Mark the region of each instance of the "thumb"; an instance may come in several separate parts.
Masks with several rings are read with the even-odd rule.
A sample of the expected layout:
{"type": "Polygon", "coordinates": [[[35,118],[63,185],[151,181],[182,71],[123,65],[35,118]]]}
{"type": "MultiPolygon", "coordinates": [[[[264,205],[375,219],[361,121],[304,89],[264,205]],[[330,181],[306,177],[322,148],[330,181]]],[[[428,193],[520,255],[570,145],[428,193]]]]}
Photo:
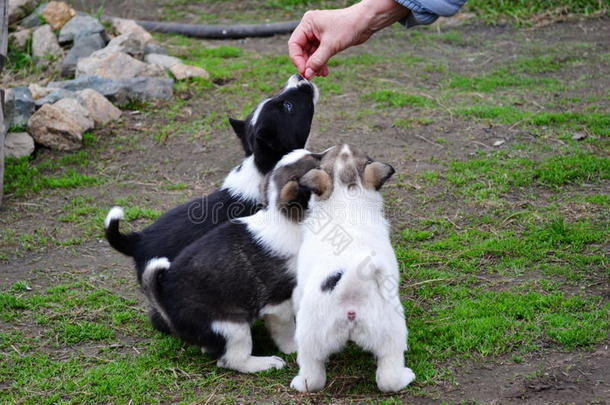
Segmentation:
{"type": "Polygon", "coordinates": [[[316,74],[326,65],[328,61],[334,54],[330,48],[330,47],[320,44],[316,51],[310,56],[307,62],[306,67],[312,69],[316,74]]]}

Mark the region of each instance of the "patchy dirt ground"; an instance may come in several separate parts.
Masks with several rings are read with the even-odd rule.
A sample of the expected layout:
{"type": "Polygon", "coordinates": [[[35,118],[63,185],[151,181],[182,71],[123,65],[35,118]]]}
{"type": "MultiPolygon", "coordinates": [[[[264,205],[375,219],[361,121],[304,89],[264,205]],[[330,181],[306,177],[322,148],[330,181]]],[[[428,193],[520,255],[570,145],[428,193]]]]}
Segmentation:
{"type": "MultiPolygon", "coordinates": [[[[161,359],[171,358],[171,365],[152,367],[151,375],[162,374],[135,402],[318,403],[368,402],[397,403],[607,403],[610,396],[608,333],[586,344],[563,345],[543,334],[534,338],[535,347],[496,347],[498,353],[482,354],[475,348],[446,357],[432,342],[443,337],[430,335],[427,342],[410,340],[412,351],[426,344],[436,372],[398,395],[380,396],[372,384],[373,359],[352,351],[333,360],[327,390],[315,395],[296,395],[286,387],[297,369],[293,358],[288,370],[260,377],[239,375],[214,368],[209,359],[152,332],[145,321],[145,304],[137,289],[130,260],[111,250],[101,236],[101,223],[107,209],[117,203],[140,209],[126,228],[139,229],[173,205],[214,190],[242,155],[224,116],[242,117],[263,96],[279,88],[292,71],[285,58],[287,36],[235,41],[188,41],[166,36],[158,38],[172,53],[211,69],[213,85],[190,84],[179,87],[173,102],[133,107],[117,125],[98,131],[80,163],[62,161],[66,154],[39,149],[33,163],[56,162],[46,173],[53,176],[72,166],[82,173],[103,179],[95,186],[7,195],[0,213],[1,235],[0,290],[20,299],[68,283],[77,283],[86,292],[108,292],[117,303],[65,308],[58,302],[11,307],[11,300],[0,301],[3,311],[0,346],[7,365],[0,368],[8,380],[0,383],[0,394],[13,401],[33,403],[44,397],[71,402],[124,402],[130,395],[119,390],[99,393],[88,381],[79,390],[65,384],[78,378],[65,365],[48,377],[53,384],[32,383],[31,376],[7,369],[24,367],[23,359],[43,355],[59,364],[73,357],[81,362],[85,374],[111,363],[137,364],[149,346],[170,345],[178,354],[162,351],[161,359]],[[125,306],[131,320],[113,325],[113,337],[69,340],[65,323],[116,321],[103,316],[114,305],[125,306]],[[240,48],[245,53],[211,66],[196,52],[221,46],[240,48]],[[27,291],[14,286],[26,282],[27,291]]],[[[527,234],[528,228],[551,216],[559,216],[569,223],[586,223],[603,235],[569,245],[554,245],[548,260],[521,258],[505,267],[496,253],[477,256],[475,270],[461,270],[471,262],[457,262],[465,247],[433,261],[429,255],[414,264],[403,259],[404,297],[423,312],[407,314],[407,320],[423,327],[444,321],[436,304],[446,299],[440,291],[425,289],[435,283],[434,271],[450,272],[452,279],[447,285],[487,291],[582,296],[607,312],[610,295],[607,255],[608,206],[602,195],[608,195],[608,168],[554,187],[538,184],[539,173],[521,186],[511,176],[531,169],[517,159],[529,159],[537,164],[557,156],[608,156],[610,23],[604,18],[557,24],[535,30],[485,26],[475,22],[454,27],[443,25],[407,32],[396,26],[336,59],[329,78],[317,80],[322,92],[309,144],[310,150],[321,150],[340,141],[356,144],[378,159],[392,162],[398,173],[385,192],[386,204],[398,250],[411,242],[418,253],[438,251],[426,241],[447,241],[456,235],[477,234],[465,244],[475,244],[482,233],[504,238],[527,234]],[[466,178],[451,162],[469,162],[492,158],[489,171],[503,170],[492,177],[478,172],[466,178]],[[389,106],[381,93],[397,91],[411,95],[402,105],[389,106]],[[588,134],[583,144],[570,140],[576,130],[588,134]],[[405,236],[405,229],[417,229],[420,235],[411,240],[405,236]],[[499,107],[485,110],[472,115],[472,106],[499,107]],[[562,113],[587,115],[583,120],[562,113]]],[[[179,7],[178,20],[224,22],[229,14],[243,12],[252,19],[261,13],[245,11],[252,2],[211,2],[179,7]],[[208,21],[201,15],[218,15],[222,9],[226,14],[208,21]]],[[[105,2],[86,2],[90,11],[103,7],[106,14],[146,19],[162,18],[165,2],[105,2]]],[[[140,377],[120,372],[126,386],[136,385],[140,377]]],[[[273,350],[263,332],[259,334],[265,351],[273,350]]],[[[283,10],[272,12],[271,17],[292,16],[283,10]]]]}

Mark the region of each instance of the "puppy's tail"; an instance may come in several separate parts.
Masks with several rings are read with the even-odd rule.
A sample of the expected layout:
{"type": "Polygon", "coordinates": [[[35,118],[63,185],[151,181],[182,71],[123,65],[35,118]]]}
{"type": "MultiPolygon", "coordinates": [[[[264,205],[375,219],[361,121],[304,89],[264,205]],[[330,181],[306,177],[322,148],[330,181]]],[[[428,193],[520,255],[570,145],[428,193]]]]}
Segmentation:
{"type": "Polygon", "coordinates": [[[142,276],[142,281],[141,286],[142,290],[149,302],[161,319],[165,324],[166,328],[160,328],[156,325],[159,321],[158,318],[155,322],[155,327],[160,330],[165,329],[161,331],[173,330],[171,322],[163,307],[161,306],[159,298],[160,294],[160,278],[166,270],[170,268],[170,261],[164,257],[162,258],[152,258],[147,264],[142,276]]]}
{"type": "Polygon", "coordinates": [[[128,256],[132,256],[139,238],[139,234],[137,233],[124,234],[119,231],[119,222],[124,216],[124,210],[120,207],[116,206],[111,209],[106,216],[104,224],[105,226],[105,236],[111,246],[116,250],[128,256]]]}

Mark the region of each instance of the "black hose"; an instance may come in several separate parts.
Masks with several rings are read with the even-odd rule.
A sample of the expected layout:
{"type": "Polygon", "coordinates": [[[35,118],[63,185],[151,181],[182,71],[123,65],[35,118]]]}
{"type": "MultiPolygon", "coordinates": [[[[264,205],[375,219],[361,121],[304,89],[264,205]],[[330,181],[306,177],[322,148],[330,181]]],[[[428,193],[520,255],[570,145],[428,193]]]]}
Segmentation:
{"type": "Polygon", "coordinates": [[[258,24],[234,25],[210,25],[188,24],[136,20],[137,23],[148,31],[164,33],[180,34],[190,37],[212,39],[235,39],[251,37],[266,37],[281,34],[291,33],[298,25],[299,21],[292,21],[280,23],[258,24]]]}

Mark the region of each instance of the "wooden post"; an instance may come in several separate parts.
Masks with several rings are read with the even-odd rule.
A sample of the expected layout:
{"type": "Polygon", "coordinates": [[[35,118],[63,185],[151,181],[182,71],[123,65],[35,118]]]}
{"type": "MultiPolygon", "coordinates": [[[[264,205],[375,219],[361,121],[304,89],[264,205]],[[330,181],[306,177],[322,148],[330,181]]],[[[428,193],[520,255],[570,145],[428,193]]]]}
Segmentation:
{"type": "MultiPolygon", "coordinates": [[[[0,0],[0,75],[1,75],[7,58],[8,36],[8,0],[0,0]]],[[[6,133],[8,129],[7,123],[5,123],[4,104],[4,89],[0,88],[0,207],[2,204],[4,173],[4,146],[6,133]]]]}

